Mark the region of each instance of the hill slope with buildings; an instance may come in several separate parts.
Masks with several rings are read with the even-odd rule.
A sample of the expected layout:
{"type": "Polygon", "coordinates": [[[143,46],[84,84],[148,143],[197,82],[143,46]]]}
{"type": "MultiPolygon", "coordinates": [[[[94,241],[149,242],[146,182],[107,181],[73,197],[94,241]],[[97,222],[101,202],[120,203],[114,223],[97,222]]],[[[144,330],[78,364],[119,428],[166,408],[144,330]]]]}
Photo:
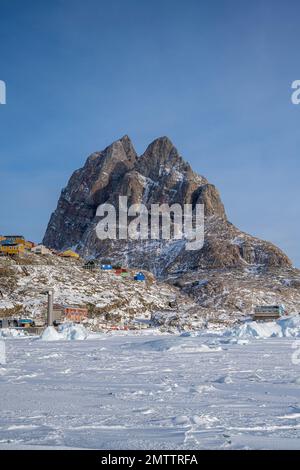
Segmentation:
{"type": "Polygon", "coordinates": [[[291,311],[299,311],[300,290],[299,271],[293,268],[289,259],[281,250],[272,244],[254,237],[241,231],[228,221],[223,203],[217,190],[206,178],[195,173],[167,137],[160,138],[151,143],[143,155],[138,157],[129,136],[125,136],[102,151],[92,154],[81,169],[75,171],[60,196],[57,207],[50,219],[43,242],[49,247],[61,250],[71,247],[86,258],[97,258],[108,257],[115,262],[150,271],[159,279],[178,286],[191,296],[204,312],[221,317],[246,315],[252,312],[257,304],[286,304],[291,311]],[[184,240],[159,241],[155,240],[136,241],[112,240],[98,240],[95,229],[99,219],[96,215],[98,205],[107,202],[117,206],[119,195],[128,196],[128,204],[144,203],[151,214],[151,203],[182,204],[205,204],[205,238],[203,247],[195,251],[186,251],[184,240]]]}

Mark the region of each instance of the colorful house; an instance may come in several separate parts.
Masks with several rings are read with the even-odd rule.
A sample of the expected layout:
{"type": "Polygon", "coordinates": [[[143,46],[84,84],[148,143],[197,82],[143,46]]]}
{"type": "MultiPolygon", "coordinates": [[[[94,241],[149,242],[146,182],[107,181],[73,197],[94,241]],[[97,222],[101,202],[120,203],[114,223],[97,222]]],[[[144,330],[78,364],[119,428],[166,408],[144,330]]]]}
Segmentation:
{"type": "Polygon", "coordinates": [[[138,272],[134,277],[134,280],[137,281],[145,281],[145,279],[146,279],[144,274],[142,272],[138,272]]]}
{"type": "Polygon", "coordinates": [[[28,241],[25,240],[24,236],[20,235],[3,235],[1,236],[0,237],[0,243],[1,247],[0,252],[7,254],[18,254],[23,253],[26,249],[26,251],[30,251],[35,245],[34,242],[28,241]]]}
{"type": "Polygon", "coordinates": [[[128,272],[126,268],[118,268],[115,270],[115,274],[118,276],[125,274],[125,273],[128,274],[128,272]]]}
{"type": "Polygon", "coordinates": [[[113,269],[111,264],[102,264],[101,267],[102,270],[111,270],[113,269]]]}
{"type": "Polygon", "coordinates": [[[87,308],[75,307],[66,307],[64,310],[64,315],[66,320],[74,322],[80,322],[88,318],[88,310],[87,308]]]}
{"type": "Polygon", "coordinates": [[[22,244],[16,244],[10,243],[5,240],[4,242],[1,242],[0,249],[0,253],[8,255],[18,255],[24,253],[25,249],[25,246],[22,244]]]}
{"type": "Polygon", "coordinates": [[[75,252],[71,250],[67,250],[61,253],[62,258],[63,257],[79,259],[79,255],[75,252]]]}

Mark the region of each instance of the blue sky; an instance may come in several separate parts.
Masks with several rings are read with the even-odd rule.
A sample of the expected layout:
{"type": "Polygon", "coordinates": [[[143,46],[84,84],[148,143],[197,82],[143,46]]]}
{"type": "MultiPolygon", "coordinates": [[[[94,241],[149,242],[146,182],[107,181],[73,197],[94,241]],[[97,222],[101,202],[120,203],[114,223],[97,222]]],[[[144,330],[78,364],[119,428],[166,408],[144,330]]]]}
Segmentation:
{"type": "Polygon", "coordinates": [[[296,265],[300,267],[300,254],[298,247],[300,224],[299,194],[300,107],[291,104],[291,83],[300,77],[298,54],[300,5],[298,1],[255,0],[251,2],[242,0],[151,0],[42,0],[0,0],[0,78],[7,84],[7,104],[0,107],[0,232],[19,232],[38,242],[43,236],[50,214],[54,210],[60,191],[73,171],[82,165],[89,154],[104,147],[126,133],[131,137],[139,154],[156,137],[167,134],[196,171],[206,176],[220,190],[230,221],[245,231],[273,242],[286,251],[296,265]]]}

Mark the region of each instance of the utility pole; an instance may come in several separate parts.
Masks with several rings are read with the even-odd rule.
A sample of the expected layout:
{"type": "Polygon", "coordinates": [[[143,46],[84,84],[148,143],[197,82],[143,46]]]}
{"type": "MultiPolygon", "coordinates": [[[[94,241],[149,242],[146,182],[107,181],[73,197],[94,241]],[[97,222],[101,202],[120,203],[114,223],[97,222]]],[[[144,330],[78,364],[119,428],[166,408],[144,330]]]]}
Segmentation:
{"type": "Polygon", "coordinates": [[[47,326],[53,326],[53,290],[51,289],[49,289],[48,294],[48,300],[47,317],[47,326]]]}
{"type": "Polygon", "coordinates": [[[47,326],[53,326],[53,320],[54,322],[53,313],[53,289],[51,288],[49,288],[41,292],[41,294],[46,294],[48,299],[47,306],[47,326]]]}

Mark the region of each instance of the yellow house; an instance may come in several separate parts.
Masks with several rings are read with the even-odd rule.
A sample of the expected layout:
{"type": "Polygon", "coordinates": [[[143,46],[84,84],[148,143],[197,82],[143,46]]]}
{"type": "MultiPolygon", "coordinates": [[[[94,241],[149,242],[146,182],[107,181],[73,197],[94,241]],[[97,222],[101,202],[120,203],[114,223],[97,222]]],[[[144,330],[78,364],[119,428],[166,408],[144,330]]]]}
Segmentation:
{"type": "Polygon", "coordinates": [[[78,259],[79,257],[79,255],[73,251],[71,250],[67,250],[63,252],[62,251],[61,256],[66,257],[68,257],[78,259]]]}
{"type": "Polygon", "coordinates": [[[9,255],[17,255],[23,253],[24,253],[25,247],[23,244],[3,244],[5,245],[0,245],[0,253],[6,254],[9,255]]]}

